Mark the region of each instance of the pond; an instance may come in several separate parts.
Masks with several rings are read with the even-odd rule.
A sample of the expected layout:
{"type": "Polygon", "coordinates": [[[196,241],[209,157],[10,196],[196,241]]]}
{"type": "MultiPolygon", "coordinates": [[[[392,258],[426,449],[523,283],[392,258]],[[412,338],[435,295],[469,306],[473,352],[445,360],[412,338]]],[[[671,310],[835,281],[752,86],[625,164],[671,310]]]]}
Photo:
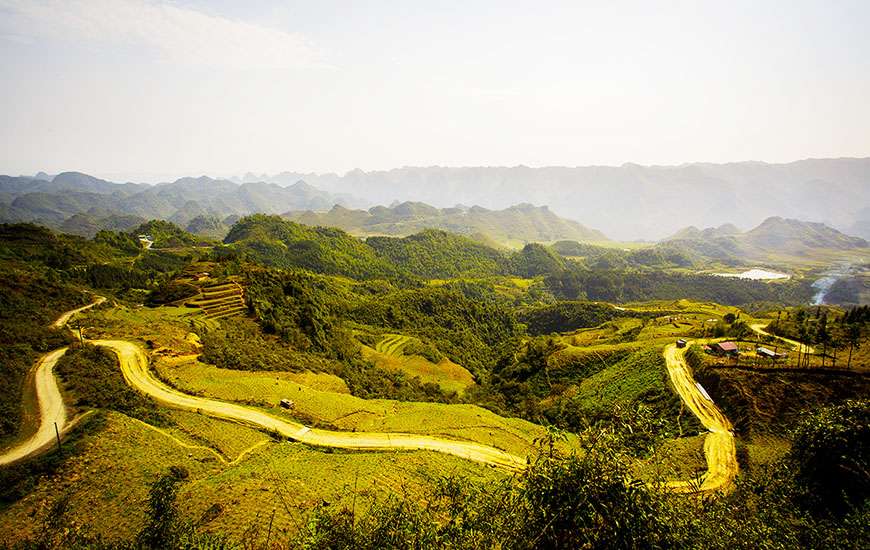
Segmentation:
{"type": "Polygon", "coordinates": [[[757,268],[752,269],[739,273],[714,273],[715,276],[740,278],[740,279],[757,280],[766,280],[789,279],[790,275],[757,268]]]}

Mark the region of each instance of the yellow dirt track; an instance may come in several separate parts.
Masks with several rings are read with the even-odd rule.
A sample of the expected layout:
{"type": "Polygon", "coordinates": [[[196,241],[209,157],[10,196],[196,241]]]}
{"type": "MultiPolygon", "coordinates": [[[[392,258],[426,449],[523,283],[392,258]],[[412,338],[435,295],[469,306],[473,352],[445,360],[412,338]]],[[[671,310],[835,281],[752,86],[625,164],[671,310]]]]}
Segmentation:
{"type": "Polygon", "coordinates": [[[815,351],[813,347],[788,338],[787,338],[770,333],[765,330],[767,325],[763,323],[755,323],[750,325],[750,328],[755,332],[761,335],[771,337],[779,340],[791,345],[794,350],[803,353],[815,354],[815,351]]]}
{"type": "Polygon", "coordinates": [[[677,492],[710,491],[728,490],[739,470],[736,455],[736,447],[732,424],[721,412],[698,383],[694,379],[685,361],[685,348],[681,349],[670,343],[663,351],[672,384],[683,401],[709,432],[705,440],[704,448],[707,465],[707,471],[701,480],[700,486],[692,481],[672,481],[667,484],[669,488],[677,492]]]}
{"type": "Polygon", "coordinates": [[[351,449],[376,450],[430,450],[453,455],[473,461],[511,470],[519,470],[525,467],[527,460],[498,449],[477,443],[430,436],[402,433],[350,432],[331,431],[309,428],[299,423],[278,417],[249,407],[181,393],[155,378],[150,371],[148,357],[138,345],[123,340],[93,340],[93,344],[108,347],[117,354],[124,377],[131,386],[164,404],[177,408],[201,412],[214,417],[235,421],[277,433],[284,437],[310,445],[351,449]]]}
{"type": "MultiPolygon", "coordinates": [[[[34,382],[36,395],[39,406],[39,413],[40,423],[35,433],[25,441],[0,455],[0,465],[16,462],[52,445],[56,441],[55,423],[59,432],[65,428],[67,421],[66,409],[59,389],[53,373],[53,369],[58,359],[64,355],[68,348],[64,347],[45,354],[37,362],[34,371],[34,382]]],[[[97,297],[93,303],[62,313],[50,327],[54,328],[63,328],[72,316],[105,301],[104,297],[97,297]]]]}

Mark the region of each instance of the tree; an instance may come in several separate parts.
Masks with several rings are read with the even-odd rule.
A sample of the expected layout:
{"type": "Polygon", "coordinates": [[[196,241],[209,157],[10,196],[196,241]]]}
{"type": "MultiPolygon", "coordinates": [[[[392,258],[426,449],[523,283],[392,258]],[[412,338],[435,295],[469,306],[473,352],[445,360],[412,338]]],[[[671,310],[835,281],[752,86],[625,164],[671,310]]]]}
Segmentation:
{"type": "Polygon", "coordinates": [[[827,311],[821,313],[821,314],[818,318],[816,329],[816,342],[822,344],[822,353],[821,357],[822,361],[822,367],[825,367],[825,362],[828,344],[830,343],[831,335],[828,329],[827,311]]]}

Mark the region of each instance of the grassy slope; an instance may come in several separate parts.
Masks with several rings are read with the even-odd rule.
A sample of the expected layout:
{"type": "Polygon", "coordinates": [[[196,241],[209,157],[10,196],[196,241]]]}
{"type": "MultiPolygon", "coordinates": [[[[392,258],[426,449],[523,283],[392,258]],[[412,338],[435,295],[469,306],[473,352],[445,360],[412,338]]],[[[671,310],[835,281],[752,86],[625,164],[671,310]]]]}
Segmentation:
{"type": "Polygon", "coordinates": [[[367,400],[345,394],[313,389],[274,372],[254,372],[229,370],[198,363],[188,363],[175,366],[160,367],[158,373],[168,382],[185,392],[196,393],[223,400],[247,403],[269,408],[273,413],[283,414],[277,404],[281,398],[290,398],[295,404],[292,414],[305,421],[318,423],[341,430],[424,433],[477,441],[519,454],[528,453],[534,438],[542,436],[543,430],[540,426],[518,419],[504,418],[474,405],[407,402],[384,400],[367,400]]]}
{"type": "MultiPolygon", "coordinates": [[[[83,452],[67,460],[55,475],[41,479],[27,496],[0,511],[0,532],[13,538],[35,534],[40,528],[42,517],[53,502],[66,497],[68,518],[111,539],[131,536],[139,530],[143,522],[149,485],[172,466],[182,466],[190,472],[190,478],[182,485],[179,500],[184,517],[196,521],[215,505],[219,511],[216,517],[204,525],[206,529],[226,532],[239,536],[254,523],[262,525],[269,521],[265,517],[275,511],[274,528],[276,532],[294,531],[300,523],[302,512],[323,499],[348,504],[354,485],[361,494],[356,505],[366,506],[366,496],[406,491],[413,494],[439,476],[453,473],[479,479],[487,479],[503,475],[494,470],[453,457],[431,452],[382,453],[327,452],[298,444],[270,442],[257,448],[236,464],[225,465],[208,450],[182,446],[172,438],[118,413],[108,413],[104,430],[85,436],[83,452]]],[[[217,437],[228,428],[237,437],[255,440],[264,436],[252,430],[202,416],[196,433],[217,437]]],[[[182,442],[200,444],[181,435],[182,442]]]]}

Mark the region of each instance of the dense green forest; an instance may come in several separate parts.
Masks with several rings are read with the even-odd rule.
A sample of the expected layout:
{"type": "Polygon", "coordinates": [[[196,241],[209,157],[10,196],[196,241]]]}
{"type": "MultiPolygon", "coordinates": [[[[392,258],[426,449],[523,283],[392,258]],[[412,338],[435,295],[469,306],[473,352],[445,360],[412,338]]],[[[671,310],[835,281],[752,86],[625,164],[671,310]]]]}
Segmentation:
{"type": "Polygon", "coordinates": [[[511,272],[509,260],[503,253],[465,237],[437,230],[427,230],[404,238],[384,237],[370,237],[365,240],[366,244],[374,249],[380,256],[420,277],[427,278],[482,277],[496,275],[505,275],[511,272]]]}
{"type": "Polygon", "coordinates": [[[295,267],[332,275],[342,275],[355,278],[400,278],[403,272],[389,261],[378,256],[373,249],[340,229],[317,227],[313,228],[284,220],[280,217],[258,214],[243,218],[233,226],[224,241],[243,253],[250,260],[267,266],[287,268],[295,267]]]}

